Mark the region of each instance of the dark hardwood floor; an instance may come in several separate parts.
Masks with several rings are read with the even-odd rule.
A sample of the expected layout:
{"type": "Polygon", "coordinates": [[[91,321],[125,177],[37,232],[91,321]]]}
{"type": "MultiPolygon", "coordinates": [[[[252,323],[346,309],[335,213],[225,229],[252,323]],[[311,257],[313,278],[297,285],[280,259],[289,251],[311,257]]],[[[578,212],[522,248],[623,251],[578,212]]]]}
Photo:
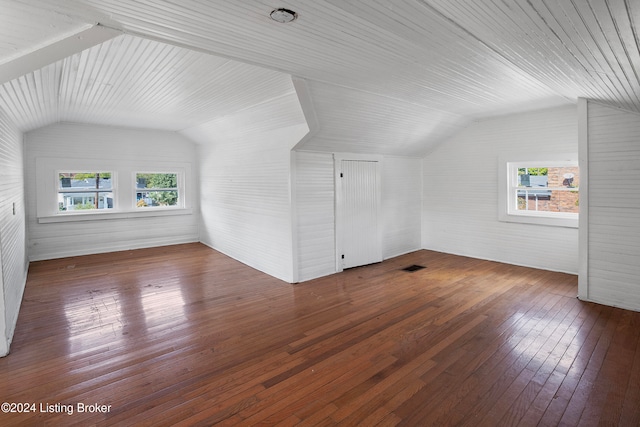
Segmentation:
{"type": "Polygon", "coordinates": [[[0,401],[31,405],[32,412],[0,413],[0,425],[149,425],[261,425],[557,426],[640,426],[640,313],[578,301],[577,277],[422,250],[377,264],[296,285],[285,284],[199,244],[191,244],[32,263],[11,353],[0,361],[0,401]],[[411,273],[401,270],[415,263],[428,267],[411,273]]]}

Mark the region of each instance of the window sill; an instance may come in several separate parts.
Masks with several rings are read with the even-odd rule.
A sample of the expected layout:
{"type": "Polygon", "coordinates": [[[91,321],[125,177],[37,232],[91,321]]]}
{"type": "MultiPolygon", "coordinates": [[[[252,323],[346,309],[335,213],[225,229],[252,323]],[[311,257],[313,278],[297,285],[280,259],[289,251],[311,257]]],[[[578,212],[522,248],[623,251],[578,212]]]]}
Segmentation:
{"type": "Polygon", "coordinates": [[[552,217],[547,215],[523,214],[510,214],[504,213],[500,215],[499,220],[505,222],[521,223],[538,225],[562,227],[573,228],[578,228],[579,222],[577,214],[570,214],[556,217],[552,217]]]}
{"type": "Polygon", "coordinates": [[[57,223],[68,222],[91,221],[99,220],[128,219],[146,217],[171,216],[182,215],[190,215],[193,213],[191,208],[177,208],[151,209],[147,208],[147,210],[133,211],[90,212],[76,213],[66,213],[62,214],[38,217],[38,223],[57,223]]]}

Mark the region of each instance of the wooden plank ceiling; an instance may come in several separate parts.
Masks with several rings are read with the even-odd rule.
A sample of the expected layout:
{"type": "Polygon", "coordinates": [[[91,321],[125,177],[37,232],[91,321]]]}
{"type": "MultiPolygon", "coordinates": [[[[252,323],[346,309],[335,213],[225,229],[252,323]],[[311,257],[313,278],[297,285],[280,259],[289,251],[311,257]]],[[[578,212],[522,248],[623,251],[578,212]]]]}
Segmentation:
{"type": "Polygon", "coordinates": [[[25,130],[60,121],[91,123],[172,130],[180,130],[202,124],[220,116],[234,113],[270,99],[295,92],[289,76],[279,72],[130,35],[121,35],[112,39],[11,81],[0,87],[0,97],[18,125],[25,130]]]}
{"type": "MultiPolygon", "coordinates": [[[[330,151],[345,151],[420,156],[476,118],[575,103],[578,97],[585,97],[640,113],[640,2],[629,0],[509,0],[350,0],[300,0],[290,3],[273,0],[231,2],[220,0],[149,0],[133,2],[110,0],[22,1],[2,1],[0,17],[0,68],[38,49],[55,48],[55,41],[96,23],[124,32],[120,36],[3,84],[0,94],[0,107],[9,111],[24,131],[59,120],[179,130],[187,130],[294,92],[290,76],[306,79],[311,103],[304,108],[318,119],[318,133],[297,148],[330,151]],[[270,20],[269,11],[282,6],[296,10],[299,19],[286,25],[270,20]]],[[[294,123],[301,119],[298,114],[294,119],[277,119],[274,123],[294,123]]],[[[297,110],[293,107],[279,109],[283,114],[297,110]]]]}

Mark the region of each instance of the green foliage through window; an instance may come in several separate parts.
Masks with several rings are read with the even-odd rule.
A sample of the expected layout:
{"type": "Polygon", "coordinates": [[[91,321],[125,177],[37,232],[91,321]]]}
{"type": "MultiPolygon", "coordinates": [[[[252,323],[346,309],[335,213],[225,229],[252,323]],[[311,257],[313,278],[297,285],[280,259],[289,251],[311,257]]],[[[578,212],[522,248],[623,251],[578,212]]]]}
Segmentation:
{"type": "Polygon", "coordinates": [[[547,176],[548,174],[548,168],[543,167],[541,168],[519,168],[518,171],[518,175],[522,175],[527,174],[537,176],[547,176]]]}
{"type": "Polygon", "coordinates": [[[76,180],[82,180],[98,178],[105,179],[111,179],[111,172],[97,172],[95,173],[60,173],[60,179],[64,178],[68,176],[76,180]]]}
{"type": "Polygon", "coordinates": [[[165,206],[174,206],[178,204],[178,182],[177,174],[173,173],[138,173],[136,176],[136,207],[142,207],[165,206]]]}
{"type": "Polygon", "coordinates": [[[136,176],[137,184],[137,188],[153,189],[166,188],[177,188],[177,174],[167,173],[157,173],[153,174],[147,173],[137,173],[136,176]]]}

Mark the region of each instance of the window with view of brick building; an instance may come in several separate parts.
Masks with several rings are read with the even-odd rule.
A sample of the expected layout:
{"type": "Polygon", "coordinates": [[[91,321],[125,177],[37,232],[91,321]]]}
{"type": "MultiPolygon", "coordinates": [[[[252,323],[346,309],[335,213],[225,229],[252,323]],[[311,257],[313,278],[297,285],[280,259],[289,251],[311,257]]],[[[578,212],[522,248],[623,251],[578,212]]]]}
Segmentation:
{"type": "Polygon", "coordinates": [[[517,175],[517,187],[513,189],[516,193],[516,207],[517,211],[558,212],[579,213],[579,172],[578,167],[572,166],[563,167],[538,167],[530,168],[526,167],[518,168],[517,175]]]}
{"type": "Polygon", "coordinates": [[[525,162],[506,162],[507,195],[503,199],[507,205],[500,218],[506,221],[525,222],[554,225],[577,227],[578,215],[580,210],[579,195],[580,175],[577,161],[529,161],[525,162]]]}

